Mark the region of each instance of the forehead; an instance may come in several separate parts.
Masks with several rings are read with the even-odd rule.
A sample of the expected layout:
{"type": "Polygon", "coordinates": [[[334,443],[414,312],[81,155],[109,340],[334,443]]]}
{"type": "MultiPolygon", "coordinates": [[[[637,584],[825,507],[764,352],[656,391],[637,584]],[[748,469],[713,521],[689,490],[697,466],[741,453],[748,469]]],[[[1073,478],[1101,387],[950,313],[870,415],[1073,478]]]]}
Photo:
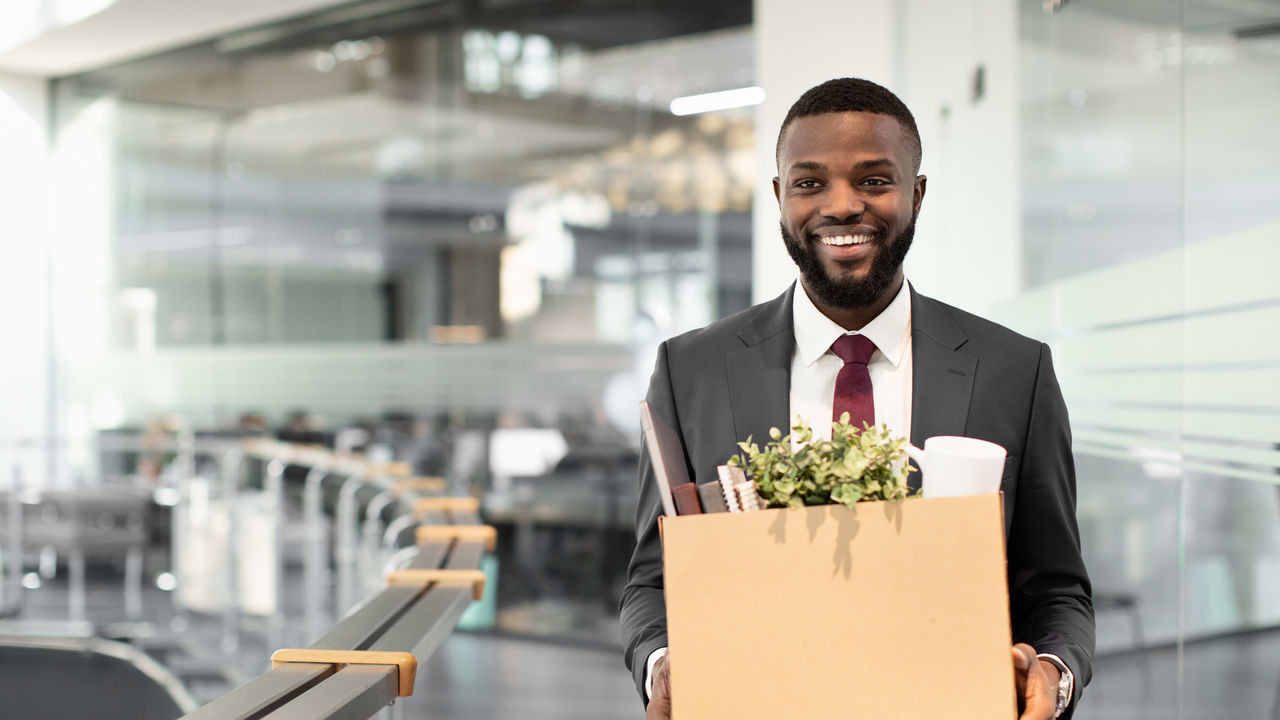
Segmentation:
{"type": "Polygon", "coordinates": [[[780,147],[779,170],[783,172],[795,162],[809,162],[836,163],[843,159],[852,160],[876,157],[889,158],[901,167],[910,168],[910,153],[905,132],[896,118],[883,114],[864,112],[836,112],[801,117],[794,120],[787,129],[780,147]]]}

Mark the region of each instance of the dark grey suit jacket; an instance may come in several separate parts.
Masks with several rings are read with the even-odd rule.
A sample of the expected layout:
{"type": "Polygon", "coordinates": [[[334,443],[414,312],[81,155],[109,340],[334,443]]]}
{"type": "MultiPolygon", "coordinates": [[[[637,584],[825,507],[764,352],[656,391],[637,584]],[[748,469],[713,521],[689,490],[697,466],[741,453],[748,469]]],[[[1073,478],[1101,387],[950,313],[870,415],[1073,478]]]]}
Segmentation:
{"type": "MultiPolygon", "coordinates": [[[[1075,511],[1075,479],[1067,410],[1054,374],[1048,347],[991,322],[916,293],[911,291],[913,353],[912,442],[918,446],[935,435],[965,435],[1001,444],[1009,453],[1002,482],[1013,639],[1061,657],[1076,677],[1076,697],[1090,678],[1095,629],[1090,585],[1081,555],[1075,511]]],[[[750,436],[763,441],[772,427],[789,427],[789,388],[794,339],[791,304],[795,285],[780,297],[700,329],[665,341],[660,349],[646,400],[681,436],[690,477],[698,483],[716,480],[716,469],[737,451],[736,443],[750,436]]],[[[636,546],[620,608],[626,659],[643,699],[646,658],[667,643],[662,558],[657,522],[661,507],[647,453],[642,451],[636,546]]]]}

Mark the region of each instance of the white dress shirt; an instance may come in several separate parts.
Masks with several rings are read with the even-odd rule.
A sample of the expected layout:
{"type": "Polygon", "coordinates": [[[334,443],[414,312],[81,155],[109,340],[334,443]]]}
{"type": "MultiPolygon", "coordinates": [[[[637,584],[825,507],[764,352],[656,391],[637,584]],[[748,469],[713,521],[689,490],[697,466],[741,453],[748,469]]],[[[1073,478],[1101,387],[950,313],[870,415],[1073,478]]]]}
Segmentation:
{"type": "Polygon", "coordinates": [[[909,282],[904,280],[899,291],[883,311],[859,331],[849,332],[821,313],[808,296],[802,285],[797,284],[792,309],[795,340],[791,369],[790,400],[790,420],[793,424],[797,416],[804,419],[814,431],[815,438],[830,439],[836,378],[844,362],[831,351],[831,346],[842,334],[863,334],[877,346],[867,364],[872,384],[876,423],[886,423],[894,436],[910,437],[913,365],[909,282]]]}

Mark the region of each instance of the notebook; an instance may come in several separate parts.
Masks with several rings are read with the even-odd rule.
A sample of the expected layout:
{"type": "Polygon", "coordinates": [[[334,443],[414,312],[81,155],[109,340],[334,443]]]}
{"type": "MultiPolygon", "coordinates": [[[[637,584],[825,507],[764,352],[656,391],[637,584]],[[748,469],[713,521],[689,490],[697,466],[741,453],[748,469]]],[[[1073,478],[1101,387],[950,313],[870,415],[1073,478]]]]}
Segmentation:
{"type": "Polygon", "coordinates": [[[672,493],[672,488],[690,482],[681,442],[675,431],[654,412],[646,401],[641,401],[640,406],[642,426],[645,443],[658,485],[664,513],[669,516],[676,516],[677,512],[672,493]]]}

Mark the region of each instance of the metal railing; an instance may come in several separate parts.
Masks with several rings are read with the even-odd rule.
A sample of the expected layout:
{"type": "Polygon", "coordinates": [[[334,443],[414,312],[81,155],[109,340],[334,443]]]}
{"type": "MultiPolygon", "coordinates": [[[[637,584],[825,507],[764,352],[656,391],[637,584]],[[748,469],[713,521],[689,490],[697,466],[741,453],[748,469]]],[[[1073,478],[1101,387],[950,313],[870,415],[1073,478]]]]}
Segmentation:
{"type": "MultiPolygon", "coordinates": [[[[283,525],[283,474],[286,464],[309,468],[303,490],[304,538],[304,623],[308,639],[322,626],[326,533],[323,512],[323,481],[328,477],[342,478],[335,516],[336,611],[347,615],[306,648],[278,650],[273,657],[273,669],[183,717],[189,720],[246,720],[302,718],[365,719],[412,692],[416,666],[428,658],[455,627],[467,606],[484,593],[484,575],[479,569],[486,550],[492,550],[496,535],[491,527],[480,525],[475,498],[448,498],[437,495],[445,487],[439,479],[407,478],[407,468],[369,465],[358,458],[270,442],[247,443],[234,458],[229,454],[222,469],[223,492],[234,498],[239,486],[227,478],[237,476],[244,456],[267,460],[264,488],[277,510],[277,520],[283,525]],[[398,536],[417,523],[416,544],[412,552],[395,553],[398,536]],[[384,578],[385,586],[356,603],[361,588],[373,574],[384,578]],[[374,492],[366,507],[364,525],[360,533],[357,491],[374,492]],[[382,511],[392,506],[411,510],[382,527],[382,511]],[[406,562],[404,567],[384,567],[392,555],[406,562]]],[[[232,601],[227,611],[227,637],[235,637],[240,608],[232,601]]]]}
{"type": "Polygon", "coordinates": [[[86,566],[90,558],[113,556],[123,560],[125,570],[124,601],[126,616],[133,621],[142,617],[142,583],[144,552],[147,540],[145,516],[148,496],[133,488],[42,488],[24,484],[20,467],[14,466],[7,491],[0,491],[0,617],[16,616],[23,610],[23,553],[39,552],[41,575],[52,578],[61,557],[68,570],[68,622],[85,624],[87,599],[86,566]]]}
{"type": "MultiPolygon", "coordinates": [[[[280,647],[284,637],[301,637],[308,647],[276,651],[271,670],[195,710],[183,717],[199,720],[258,720],[262,718],[368,718],[412,691],[417,664],[425,661],[454,629],[467,606],[485,591],[481,562],[497,538],[492,527],[480,525],[476,499],[443,497],[443,479],[410,477],[404,464],[373,464],[356,455],[340,455],[321,448],[257,439],[205,448],[204,455],[215,460],[209,472],[198,474],[194,443],[178,443],[174,484],[164,488],[174,510],[173,569],[178,589],[201,574],[218,574],[202,587],[220,589],[222,600],[193,607],[175,593],[175,608],[179,614],[193,610],[221,616],[221,652],[225,658],[241,651],[240,640],[246,612],[266,620],[268,646],[280,647]],[[282,614],[286,549],[286,468],[293,466],[306,470],[302,491],[302,618],[282,614]],[[224,514],[224,543],[219,547],[202,527],[189,526],[194,505],[206,520],[213,508],[224,514]],[[265,586],[241,588],[241,562],[256,562],[265,586]],[[250,553],[238,547],[239,536],[254,530],[267,539],[250,553]],[[337,495],[332,533],[324,509],[326,483],[337,495]],[[245,478],[247,461],[261,461],[261,478],[245,478]],[[416,526],[416,543],[400,549],[402,536],[416,526]],[[218,547],[209,555],[187,554],[198,546],[218,547]],[[241,590],[260,591],[252,604],[243,599],[241,590]],[[329,577],[329,557],[333,557],[337,578],[329,577]],[[218,570],[201,564],[213,560],[218,570]]],[[[16,471],[5,502],[0,503],[4,572],[0,572],[0,606],[20,605],[23,549],[37,539],[22,520],[26,489],[16,471]]],[[[126,592],[131,616],[140,604],[132,592],[126,592]]]]}
{"type": "Polygon", "coordinates": [[[44,720],[83,720],[102,716],[112,711],[112,702],[127,697],[129,717],[138,720],[168,720],[178,713],[191,711],[197,704],[173,675],[150,657],[128,644],[91,637],[0,636],[0,667],[4,667],[4,677],[0,684],[0,714],[7,718],[40,718],[44,720]]]}

